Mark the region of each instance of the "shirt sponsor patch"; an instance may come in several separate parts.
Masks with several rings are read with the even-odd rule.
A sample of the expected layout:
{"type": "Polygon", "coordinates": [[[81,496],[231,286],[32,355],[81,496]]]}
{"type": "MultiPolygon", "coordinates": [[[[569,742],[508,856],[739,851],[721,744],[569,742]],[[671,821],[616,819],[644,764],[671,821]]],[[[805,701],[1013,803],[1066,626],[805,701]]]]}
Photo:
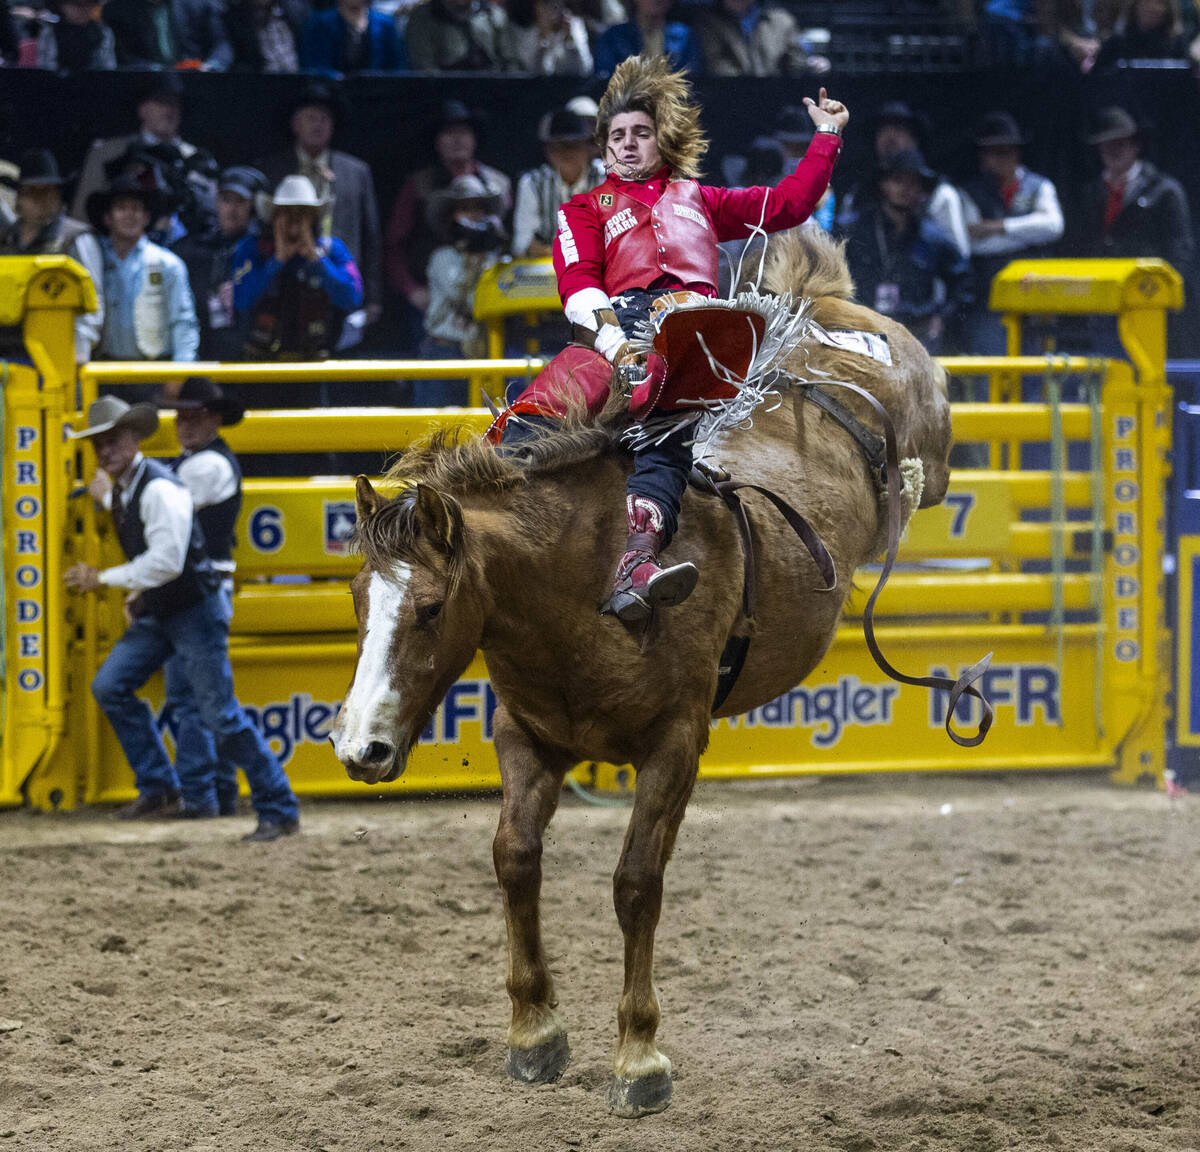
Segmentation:
{"type": "Polygon", "coordinates": [[[558,238],[564,264],[569,266],[579,260],[576,243],[564,212],[560,209],[557,214],[559,226],[558,238]]]}
{"type": "Polygon", "coordinates": [[[626,208],[610,218],[605,226],[605,248],[620,235],[634,228],[637,223],[633,208],[626,208]]]}
{"type": "Polygon", "coordinates": [[[693,221],[704,227],[708,227],[708,222],[702,214],[689,206],[677,203],[672,205],[675,214],[693,221]]]}

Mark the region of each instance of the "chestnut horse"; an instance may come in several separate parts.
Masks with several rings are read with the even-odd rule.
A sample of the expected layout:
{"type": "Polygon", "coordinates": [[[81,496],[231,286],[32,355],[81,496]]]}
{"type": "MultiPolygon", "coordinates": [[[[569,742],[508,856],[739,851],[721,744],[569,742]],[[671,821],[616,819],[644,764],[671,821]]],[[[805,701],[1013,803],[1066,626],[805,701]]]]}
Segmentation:
{"type": "MultiPolygon", "coordinates": [[[[668,559],[696,563],[700,582],[686,603],[658,613],[638,632],[597,611],[608,596],[612,564],[624,547],[626,458],[608,430],[568,423],[517,457],[444,433],[405,454],[387,477],[403,487],[389,500],[359,476],[357,542],[365,563],[351,584],[358,623],[358,666],[333,730],[334,748],[351,778],[369,783],[394,780],[445,693],[481,648],[498,702],[493,729],[504,793],[493,851],[508,932],[507,986],[512,1005],[507,1072],[530,1084],[556,1079],[569,1061],[567,1033],[543,950],[539,921],[542,845],[568,770],[586,760],[632,765],[636,768],[635,801],[614,880],[615,908],[625,944],[625,972],[609,1101],[616,1114],[635,1116],[665,1108],[671,1095],[671,1062],[655,1045],[660,1013],[651,973],[664,874],[709,735],[720,656],[742,610],[743,563],[735,519],[719,500],[689,490],[668,559]]],[[[746,499],[758,564],[755,636],[739,679],[715,715],[738,715],[789,691],[815,668],[831,642],[856,568],[883,548],[887,509],[858,444],[834,420],[794,388],[773,411],[759,410],[753,426],[721,437],[714,456],[735,478],[770,487],[800,511],[818,531],[835,563],[838,589],[827,593],[808,553],[777,512],[756,496],[746,499]]],[[[815,319],[826,329],[883,333],[890,348],[892,365],[859,353],[809,342],[793,359],[799,376],[822,372],[870,391],[892,415],[901,456],[920,458],[924,471],[923,506],[941,501],[947,486],[950,419],[942,372],[905,328],[857,304],[840,249],[822,236],[791,237],[772,245],[764,288],[814,300],[815,319]]],[[[878,432],[878,419],[862,398],[845,393],[846,407],[878,432]]]]}

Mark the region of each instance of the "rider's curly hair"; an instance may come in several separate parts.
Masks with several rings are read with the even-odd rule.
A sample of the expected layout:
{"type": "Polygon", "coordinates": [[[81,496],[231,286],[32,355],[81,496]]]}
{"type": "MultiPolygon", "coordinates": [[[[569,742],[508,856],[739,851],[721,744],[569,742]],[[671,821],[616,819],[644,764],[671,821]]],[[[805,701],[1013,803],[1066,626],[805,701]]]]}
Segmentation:
{"type": "Polygon", "coordinates": [[[603,155],[606,151],[609,128],[612,120],[617,114],[640,111],[649,116],[655,124],[657,146],[663,158],[677,175],[695,179],[699,174],[701,161],[707,150],[708,142],[699,126],[699,109],[691,100],[690,87],[684,73],[673,71],[667,56],[633,56],[617,66],[599,103],[596,124],[596,141],[603,155]]]}

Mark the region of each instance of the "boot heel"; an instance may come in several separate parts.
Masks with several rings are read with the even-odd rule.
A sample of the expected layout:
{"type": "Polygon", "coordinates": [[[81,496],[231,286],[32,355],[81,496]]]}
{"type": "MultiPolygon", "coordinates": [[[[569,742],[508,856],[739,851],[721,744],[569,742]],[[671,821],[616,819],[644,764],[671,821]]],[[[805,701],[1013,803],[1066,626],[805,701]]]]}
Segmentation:
{"type": "Polygon", "coordinates": [[[663,570],[651,577],[646,586],[646,598],[652,606],[668,607],[678,605],[688,598],[694,590],[698,580],[698,569],[688,561],[663,570]]]}

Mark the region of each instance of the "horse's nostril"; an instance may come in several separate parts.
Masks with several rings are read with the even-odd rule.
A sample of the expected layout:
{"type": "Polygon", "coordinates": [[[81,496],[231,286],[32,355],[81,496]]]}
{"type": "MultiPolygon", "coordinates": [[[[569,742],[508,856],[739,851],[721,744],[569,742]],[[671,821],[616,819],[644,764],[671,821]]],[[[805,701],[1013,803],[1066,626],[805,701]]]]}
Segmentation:
{"type": "Polygon", "coordinates": [[[374,740],[361,749],[357,758],[360,763],[369,764],[378,764],[386,762],[394,756],[394,748],[389,742],[374,740]]]}

